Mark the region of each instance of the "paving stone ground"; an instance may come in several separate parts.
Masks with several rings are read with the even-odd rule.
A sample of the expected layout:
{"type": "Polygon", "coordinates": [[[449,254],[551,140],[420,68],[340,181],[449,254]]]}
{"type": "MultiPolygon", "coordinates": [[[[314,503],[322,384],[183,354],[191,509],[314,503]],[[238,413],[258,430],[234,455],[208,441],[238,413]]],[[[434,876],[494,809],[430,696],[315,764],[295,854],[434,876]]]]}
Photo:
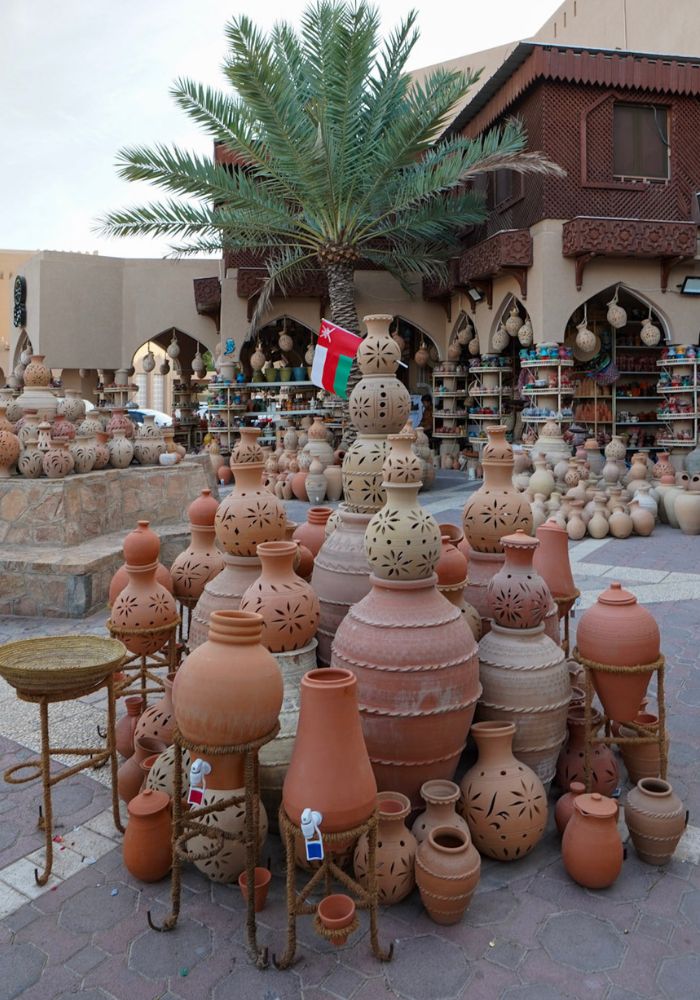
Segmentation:
{"type": "MultiPolygon", "coordinates": [[[[158,921],[168,912],[170,882],[143,885],[123,868],[118,836],[110,826],[105,774],[82,774],[57,787],[56,810],[63,839],[57,854],[58,879],[38,896],[33,889],[33,863],[24,859],[42,844],[36,825],[39,792],[35,785],[0,786],[0,1000],[248,1000],[628,1000],[700,998],[700,831],[690,830],[673,862],[662,870],[641,863],[631,845],[616,885],[599,893],[574,885],[564,870],[552,821],[543,840],[527,858],[506,865],[484,859],[480,884],[465,919],[454,927],[438,927],[427,918],[417,894],[380,914],[381,943],[394,942],[394,961],[379,965],[369,950],[366,918],[346,947],[337,950],[314,935],[308,920],[299,922],[298,963],[288,972],[256,971],[246,957],[244,907],[237,888],[214,885],[193,869],[185,874],[181,919],[175,932],[161,935],[147,928],[147,911],[158,921]]],[[[700,822],[700,683],[696,664],[700,637],[700,541],[661,526],[650,539],[580,543],[570,551],[584,607],[618,574],[652,611],[660,624],[667,663],[667,711],[671,740],[670,779],[690,810],[690,824],[700,822]]],[[[0,769],[27,759],[37,744],[35,708],[18,704],[11,692],[0,686],[0,769]]],[[[267,906],[259,918],[259,939],[278,954],[284,947],[284,875],[279,841],[271,836],[265,849],[272,859],[273,879],[267,906]]],[[[80,622],[0,619],[0,637],[103,630],[105,613],[80,622]]],[[[435,493],[423,499],[440,520],[458,522],[464,499],[464,480],[442,475],[435,493]]],[[[92,739],[104,712],[100,699],[81,700],[54,723],[92,739]]],[[[304,505],[295,505],[289,516],[303,520],[304,505]]]]}

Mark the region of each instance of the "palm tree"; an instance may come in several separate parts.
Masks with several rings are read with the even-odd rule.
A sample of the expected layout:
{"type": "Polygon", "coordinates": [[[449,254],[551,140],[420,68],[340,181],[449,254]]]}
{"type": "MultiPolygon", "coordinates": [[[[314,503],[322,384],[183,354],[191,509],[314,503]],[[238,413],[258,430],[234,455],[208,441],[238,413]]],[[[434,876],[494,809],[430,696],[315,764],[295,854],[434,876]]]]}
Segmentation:
{"type": "Polygon", "coordinates": [[[299,29],[280,22],[265,36],[246,15],[235,18],[225,29],[230,48],[224,68],[233,92],[223,94],[183,78],[171,90],[178,105],[244,166],[233,169],[174,147],[128,148],[119,153],[118,166],[122,178],[150,182],[178,197],[160,203],[113,212],[101,220],[104,233],[121,236],[150,234],[171,239],[174,254],[251,250],[263,257],[267,271],[253,317],[255,329],[274,294],[285,295],[309,268],[323,269],[327,279],[331,320],[359,333],[353,283],[353,271],[364,262],[380,266],[408,288],[410,275],[442,281],[465,228],[486,218],[484,197],[468,187],[474,176],[506,168],[521,172],[564,173],[541,154],[526,150],[527,136],[516,120],[473,140],[458,135],[440,136],[479,75],[438,68],[416,85],[404,69],[418,36],[414,11],[382,42],[378,9],[360,0],[316,0],[304,11],[299,29]]]}

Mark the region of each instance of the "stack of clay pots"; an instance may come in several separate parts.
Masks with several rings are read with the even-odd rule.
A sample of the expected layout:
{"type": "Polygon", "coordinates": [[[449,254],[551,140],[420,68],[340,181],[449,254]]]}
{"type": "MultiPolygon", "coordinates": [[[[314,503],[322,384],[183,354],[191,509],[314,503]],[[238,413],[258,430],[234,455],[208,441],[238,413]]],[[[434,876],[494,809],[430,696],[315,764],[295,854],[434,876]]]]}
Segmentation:
{"type": "Polygon", "coordinates": [[[380,790],[399,791],[417,804],[422,783],[433,778],[452,778],[463,748],[480,691],[476,643],[464,615],[438,592],[434,569],[441,555],[441,533],[436,521],[418,504],[419,472],[400,441],[392,449],[384,467],[385,505],[368,522],[364,545],[372,573],[370,593],[352,607],[339,625],[332,648],[332,665],[349,669],[357,676],[361,718],[369,755],[380,790]]]}
{"type": "Polygon", "coordinates": [[[171,568],[174,597],[187,602],[191,602],[200,598],[206,584],[223,570],[223,558],[217,547],[214,526],[218,503],[212,496],[210,489],[204,489],[198,498],[190,504],[188,510],[191,532],[190,545],[174,559],[171,568]]]}

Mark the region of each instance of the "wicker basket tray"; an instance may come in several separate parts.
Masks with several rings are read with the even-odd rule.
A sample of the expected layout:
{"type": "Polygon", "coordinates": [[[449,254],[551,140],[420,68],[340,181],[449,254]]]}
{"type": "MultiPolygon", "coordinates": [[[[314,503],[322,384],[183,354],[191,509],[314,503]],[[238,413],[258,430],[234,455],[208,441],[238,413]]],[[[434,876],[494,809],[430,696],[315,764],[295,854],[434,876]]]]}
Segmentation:
{"type": "Polygon", "coordinates": [[[36,696],[66,694],[98,686],[108,675],[119,667],[126,655],[126,650],[122,643],[115,639],[90,635],[68,635],[28,639],[7,643],[0,646],[0,674],[16,691],[36,696]]]}

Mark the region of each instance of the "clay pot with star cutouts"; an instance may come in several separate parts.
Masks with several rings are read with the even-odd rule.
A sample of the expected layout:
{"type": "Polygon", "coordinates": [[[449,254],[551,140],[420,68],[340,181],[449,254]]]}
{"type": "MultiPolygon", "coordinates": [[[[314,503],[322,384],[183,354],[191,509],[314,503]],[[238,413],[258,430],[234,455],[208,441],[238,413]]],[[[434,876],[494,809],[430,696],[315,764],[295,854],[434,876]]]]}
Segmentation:
{"type": "Polygon", "coordinates": [[[314,638],[319,622],[320,609],[318,599],[311,586],[294,572],[293,566],[298,547],[294,541],[272,541],[261,543],[256,547],[262,568],[260,577],[241,597],[240,610],[259,613],[264,621],[262,642],[272,652],[287,652],[304,647],[314,638]]]}

